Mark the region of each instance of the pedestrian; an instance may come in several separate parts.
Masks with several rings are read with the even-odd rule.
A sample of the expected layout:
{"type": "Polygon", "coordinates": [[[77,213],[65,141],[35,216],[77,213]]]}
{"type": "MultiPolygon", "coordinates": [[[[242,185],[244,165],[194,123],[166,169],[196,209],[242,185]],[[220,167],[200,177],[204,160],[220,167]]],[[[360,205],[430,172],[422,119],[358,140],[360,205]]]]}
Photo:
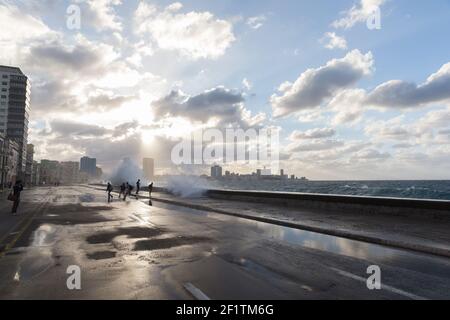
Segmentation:
{"type": "Polygon", "coordinates": [[[137,197],[140,191],[141,184],[141,180],[139,178],[138,181],[136,183],[136,189],[137,187],[136,191],[136,195],[137,197]]]}
{"type": "Polygon", "coordinates": [[[106,189],[108,196],[108,203],[112,202],[113,197],[111,193],[113,191],[113,187],[111,183],[108,183],[107,185],[107,189],[106,189]]]}
{"type": "Polygon", "coordinates": [[[124,197],[124,198],[126,197],[125,193],[126,191],[126,187],[125,183],[122,183],[122,185],[120,187],[119,199],[121,199],[121,195],[125,196],[124,197]]]}
{"type": "Polygon", "coordinates": [[[127,196],[131,195],[131,189],[132,189],[131,185],[127,182],[125,186],[124,196],[123,200],[125,201],[127,197],[127,196]]]}
{"type": "Polygon", "coordinates": [[[155,183],[151,182],[148,187],[149,194],[149,198],[153,197],[152,196],[153,186],[154,184],[155,183]]]}
{"type": "Polygon", "coordinates": [[[13,215],[17,215],[17,211],[20,203],[20,199],[21,193],[23,190],[23,186],[21,180],[17,181],[13,188],[11,193],[8,198],[11,201],[13,201],[12,213],[13,215]]]}

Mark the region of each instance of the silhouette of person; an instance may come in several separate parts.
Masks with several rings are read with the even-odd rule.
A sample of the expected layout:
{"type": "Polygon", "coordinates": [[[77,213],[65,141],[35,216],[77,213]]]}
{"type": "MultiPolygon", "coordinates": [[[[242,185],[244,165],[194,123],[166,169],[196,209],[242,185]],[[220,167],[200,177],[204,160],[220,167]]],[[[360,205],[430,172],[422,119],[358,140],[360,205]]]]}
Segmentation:
{"type": "Polygon", "coordinates": [[[153,197],[152,196],[153,186],[154,184],[155,183],[151,182],[148,187],[149,194],[149,198],[153,197]]]}
{"type": "Polygon", "coordinates": [[[106,189],[108,196],[108,203],[112,202],[113,197],[111,193],[113,191],[113,187],[111,183],[108,183],[107,185],[107,189],[106,189]]]}
{"type": "Polygon", "coordinates": [[[120,199],[122,194],[125,200],[126,197],[126,193],[125,195],[126,190],[126,186],[125,183],[122,183],[122,185],[120,187],[119,199],[120,199]]]}
{"type": "Polygon", "coordinates": [[[136,183],[136,189],[137,187],[136,191],[136,195],[138,195],[140,191],[141,184],[141,180],[139,178],[138,181],[136,183]]]}
{"type": "Polygon", "coordinates": [[[12,199],[13,203],[12,212],[13,215],[17,215],[17,211],[20,203],[20,199],[21,193],[23,190],[23,186],[21,180],[17,181],[13,188],[12,193],[13,198],[12,199]]]}

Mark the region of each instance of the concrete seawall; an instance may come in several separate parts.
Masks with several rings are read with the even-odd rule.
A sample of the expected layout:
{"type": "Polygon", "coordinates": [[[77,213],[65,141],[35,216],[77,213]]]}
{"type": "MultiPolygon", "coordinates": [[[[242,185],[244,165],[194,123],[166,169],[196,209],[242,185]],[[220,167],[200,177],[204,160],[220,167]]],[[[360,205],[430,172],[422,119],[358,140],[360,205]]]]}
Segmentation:
{"type": "Polygon", "coordinates": [[[204,194],[209,197],[224,200],[229,200],[262,203],[300,209],[339,212],[344,214],[347,212],[354,214],[377,215],[375,214],[423,218],[444,219],[450,219],[450,201],[438,200],[405,199],[393,198],[368,197],[320,194],[311,194],[280,192],[244,191],[214,190],[209,190],[204,194]]]}

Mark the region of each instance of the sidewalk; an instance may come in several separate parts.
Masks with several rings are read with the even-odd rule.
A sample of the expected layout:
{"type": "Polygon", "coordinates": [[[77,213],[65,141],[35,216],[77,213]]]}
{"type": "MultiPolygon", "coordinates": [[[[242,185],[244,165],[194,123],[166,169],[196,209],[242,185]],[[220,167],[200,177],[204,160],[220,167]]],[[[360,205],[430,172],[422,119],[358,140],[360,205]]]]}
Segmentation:
{"type": "MultiPolygon", "coordinates": [[[[373,216],[348,213],[340,213],[317,211],[310,211],[258,203],[214,199],[205,197],[197,198],[181,198],[165,193],[157,192],[152,195],[152,201],[182,206],[194,209],[218,213],[309,231],[356,240],[447,257],[450,257],[450,220],[445,220],[418,218],[408,218],[396,216],[379,215],[373,216]]],[[[140,196],[141,200],[149,197],[140,196]]]]}

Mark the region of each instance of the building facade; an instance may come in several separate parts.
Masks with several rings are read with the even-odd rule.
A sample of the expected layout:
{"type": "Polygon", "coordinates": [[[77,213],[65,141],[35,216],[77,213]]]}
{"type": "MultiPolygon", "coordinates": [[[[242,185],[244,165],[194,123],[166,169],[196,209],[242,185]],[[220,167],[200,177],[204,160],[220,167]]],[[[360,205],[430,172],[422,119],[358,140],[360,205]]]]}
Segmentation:
{"type": "Polygon", "coordinates": [[[69,185],[74,184],[79,182],[79,174],[80,166],[78,162],[61,162],[60,165],[60,173],[61,173],[59,181],[62,184],[69,185]]]}
{"type": "Polygon", "coordinates": [[[29,117],[30,109],[30,98],[31,86],[28,78],[19,68],[6,66],[0,66],[0,133],[6,134],[6,137],[16,142],[19,146],[18,176],[23,179],[26,171],[26,161],[29,117]]]}
{"type": "Polygon", "coordinates": [[[2,189],[9,186],[13,184],[18,180],[19,158],[20,147],[15,141],[7,139],[4,135],[0,134],[0,188],[2,189]]]}
{"type": "Polygon", "coordinates": [[[95,158],[83,157],[80,161],[80,171],[87,174],[92,177],[95,177],[97,173],[97,161],[95,158]]]}
{"type": "Polygon", "coordinates": [[[60,183],[60,165],[58,161],[44,160],[42,160],[40,166],[40,185],[53,185],[59,183],[60,183]]]}

